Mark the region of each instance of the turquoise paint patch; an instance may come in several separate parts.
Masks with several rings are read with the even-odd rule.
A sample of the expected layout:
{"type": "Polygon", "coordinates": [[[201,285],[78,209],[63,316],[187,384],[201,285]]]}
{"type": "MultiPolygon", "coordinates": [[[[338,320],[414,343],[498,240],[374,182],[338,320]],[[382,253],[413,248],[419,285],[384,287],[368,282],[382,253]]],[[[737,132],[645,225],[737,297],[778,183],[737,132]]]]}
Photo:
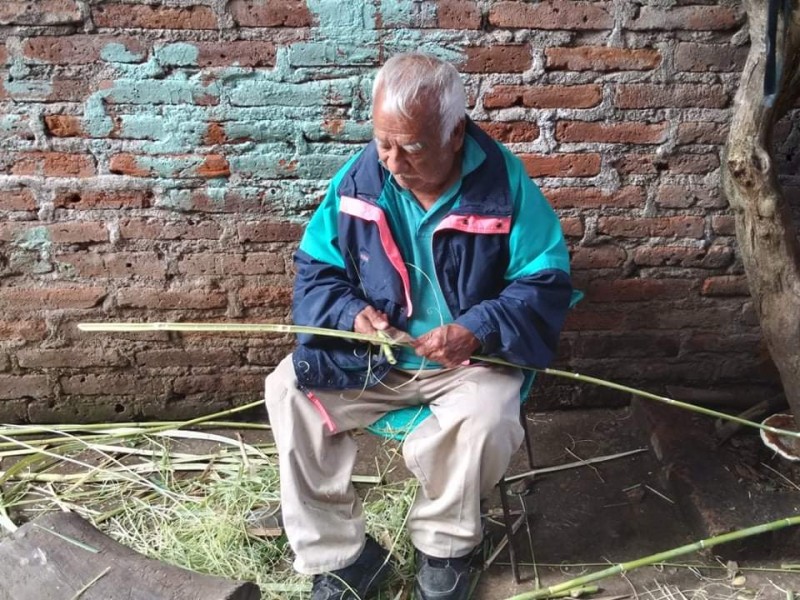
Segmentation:
{"type": "Polygon", "coordinates": [[[288,51],[287,60],[292,67],[305,66],[367,66],[375,64],[378,58],[379,50],[373,39],[375,37],[363,35],[361,40],[350,43],[340,43],[335,41],[303,42],[292,44],[288,51]]]}
{"type": "Polygon", "coordinates": [[[165,80],[140,80],[122,79],[115,81],[113,87],[107,91],[107,97],[115,103],[124,104],[150,105],[173,104],[193,104],[207,97],[218,98],[220,92],[218,84],[214,82],[208,85],[189,79],[177,80],[178,76],[185,78],[185,74],[176,74],[176,78],[165,80]]]}
{"type": "Polygon", "coordinates": [[[50,82],[44,81],[4,80],[3,86],[8,95],[17,100],[31,100],[35,101],[47,99],[52,92],[52,86],[50,82]]]}
{"type": "Polygon", "coordinates": [[[101,59],[110,63],[141,63],[146,56],[143,54],[132,52],[123,44],[113,42],[104,46],[100,53],[101,59]]]}
{"type": "Polygon", "coordinates": [[[17,133],[24,129],[30,131],[30,127],[27,121],[27,117],[20,115],[0,115],[0,132],[5,133],[17,133]]]}
{"type": "Polygon", "coordinates": [[[163,107],[161,115],[157,116],[146,114],[135,114],[122,116],[119,136],[124,139],[132,139],[149,140],[154,143],[147,144],[142,148],[146,153],[155,154],[184,153],[203,144],[203,137],[207,129],[209,117],[208,110],[202,107],[178,105],[163,107]]]}
{"type": "MultiPolygon", "coordinates": [[[[375,30],[375,8],[372,2],[367,1],[333,2],[329,0],[307,0],[308,9],[317,17],[318,31],[327,35],[319,36],[320,37],[336,39],[343,36],[337,34],[352,32],[359,32],[365,29],[375,30]]],[[[401,3],[413,4],[412,0],[401,0],[401,3]]]]}
{"type": "Polygon", "coordinates": [[[113,130],[114,126],[114,122],[107,114],[104,100],[106,95],[106,90],[102,90],[91,95],[87,100],[84,106],[84,113],[82,123],[83,129],[93,137],[107,137],[113,130]]]}
{"type": "Polygon", "coordinates": [[[166,66],[197,66],[198,62],[199,52],[198,48],[192,44],[180,42],[159,47],[154,50],[155,58],[159,64],[166,66]]]}
{"type": "Polygon", "coordinates": [[[192,199],[192,191],[185,189],[170,189],[167,193],[159,195],[155,203],[156,208],[185,212],[192,210],[193,206],[192,199]]]}
{"type": "Polygon", "coordinates": [[[52,241],[49,230],[45,227],[40,226],[31,228],[23,231],[16,235],[12,243],[15,246],[23,250],[35,251],[45,253],[49,253],[52,246],[52,241]]]}
{"type": "Polygon", "coordinates": [[[259,106],[272,105],[314,107],[319,107],[321,115],[324,104],[335,104],[344,105],[352,103],[353,91],[356,82],[354,78],[325,81],[311,81],[298,84],[263,80],[248,80],[234,84],[227,95],[228,99],[233,106],[259,106]]]}

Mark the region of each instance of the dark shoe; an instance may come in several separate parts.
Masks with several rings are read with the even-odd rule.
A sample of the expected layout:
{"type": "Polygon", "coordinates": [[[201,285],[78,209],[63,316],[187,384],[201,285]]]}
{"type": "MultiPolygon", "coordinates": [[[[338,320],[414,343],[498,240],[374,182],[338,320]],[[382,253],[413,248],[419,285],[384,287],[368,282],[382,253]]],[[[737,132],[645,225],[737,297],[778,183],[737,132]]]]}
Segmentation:
{"type": "Polygon", "coordinates": [[[387,577],[392,569],[389,553],[372,538],[367,535],[365,547],[354,563],[344,568],[314,576],[313,581],[311,600],[366,600],[369,594],[377,590],[387,577]]]}
{"type": "Polygon", "coordinates": [[[415,595],[417,600],[467,600],[470,589],[470,574],[478,552],[474,551],[463,557],[444,559],[435,558],[417,550],[417,574],[415,580],[415,595]]]}

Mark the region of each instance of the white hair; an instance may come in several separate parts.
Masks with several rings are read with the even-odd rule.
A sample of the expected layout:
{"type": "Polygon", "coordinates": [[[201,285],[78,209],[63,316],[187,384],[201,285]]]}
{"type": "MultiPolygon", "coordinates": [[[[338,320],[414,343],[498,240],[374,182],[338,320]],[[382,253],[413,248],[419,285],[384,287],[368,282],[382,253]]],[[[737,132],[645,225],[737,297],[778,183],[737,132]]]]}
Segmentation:
{"type": "Polygon", "coordinates": [[[446,142],[466,115],[466,94],[463,83],[458,72],[453,65],[430,55],[419,53],[406,53],[393,56],[380,69],[373,84],[373,101],[381,94],[382,109],[405,118],[412,118],[412,111],[420,106],[420,102],[433,102],[439,117],[441,141],[446,142]]]}

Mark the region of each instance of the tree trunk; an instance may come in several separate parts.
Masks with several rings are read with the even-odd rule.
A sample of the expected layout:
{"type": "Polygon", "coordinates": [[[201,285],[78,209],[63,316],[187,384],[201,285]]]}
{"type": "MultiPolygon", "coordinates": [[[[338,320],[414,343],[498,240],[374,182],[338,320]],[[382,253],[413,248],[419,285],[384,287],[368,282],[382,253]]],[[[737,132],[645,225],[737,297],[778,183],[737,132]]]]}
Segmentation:
{"type": "Polygon", "coordinates": [[[734,111],[724,157],[722,175],[723,188],[735,216],[736,233],[750,289],[766,343],[780,374],[783,387],[796,422],[800,428],[800,250],[792,223],[790,210],[779,185],[772,155],[772,133],[775,123],[793,104],[800,92],[800,2],[793,0],[787,22],[781,17],[776,48],[778,64],[783,63],[783,71],[777,85],[777,95],[773,106],[766,106],[763,86],[766,60],[765,40],[768,2],[764,0],[744,0],[749,20],[751,47],[734,102],[734,111]]]}

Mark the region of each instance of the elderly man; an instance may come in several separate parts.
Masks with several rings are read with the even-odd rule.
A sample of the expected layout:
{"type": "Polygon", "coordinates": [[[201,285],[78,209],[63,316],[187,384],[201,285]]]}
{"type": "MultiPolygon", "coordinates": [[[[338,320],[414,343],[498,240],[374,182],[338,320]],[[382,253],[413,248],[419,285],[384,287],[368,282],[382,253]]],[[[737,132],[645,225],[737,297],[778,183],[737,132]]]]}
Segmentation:
{"type": "Polygon", "coordinates": [[[524,436],[518,417],[524,377],[520,369],[469,361],[472,354],[497,356],[517,365],[543,367],[552,359],[571,296],[568,255],[558,220],[518,159],[484,133],[465,115],[465,89],[454,66],[422,53],[391,57],[379,71],[373,87],[373,141],[341,167],[309,224],[297,252],[293,314],[295,323],[369,334],[408,332],[412,347],[397,351],[394,365],[372,347],[315,336],[301,336],[297,347],[266,380],[266,402],[279,454],[283,520],[298,572],[314,575],[313,600],[367,598],[391,571],[387,551],[365,533],[362,507],[350,481],[357,449],[349,431],[367,426],[394,408],[427,404],[433,413],[404,439],[402,455],[421,485],[406,522],[417,553],[416,597],[422,600],[466,599],[471,559],[482,540],[480,504],[501,478],[524,436]]]}

